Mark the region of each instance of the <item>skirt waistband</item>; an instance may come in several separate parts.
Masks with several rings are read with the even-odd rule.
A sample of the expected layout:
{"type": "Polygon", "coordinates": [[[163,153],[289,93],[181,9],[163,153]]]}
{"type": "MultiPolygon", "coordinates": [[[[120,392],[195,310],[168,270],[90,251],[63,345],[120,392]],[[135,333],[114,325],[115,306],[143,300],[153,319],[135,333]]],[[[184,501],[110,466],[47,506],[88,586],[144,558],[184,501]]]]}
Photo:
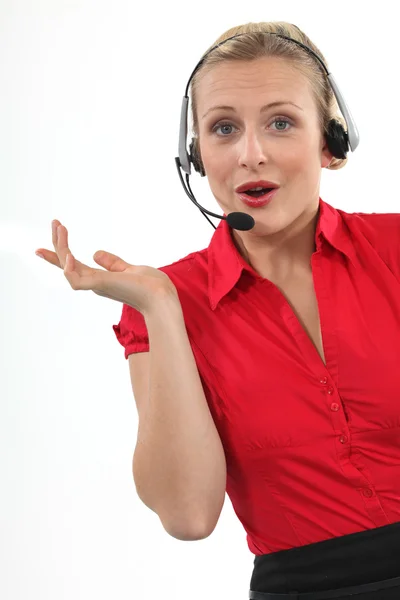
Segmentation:
{"type": "MultiPolygon", "coordinates": [[[[383,581],[365,584],[332,590],[321,591],[317,592],[294,593],[284,594],[266,593],[258,592],[250,590],[249,595],[249,600],[324,600],[354,596],[380,590],[392,588],[400,588],[400,576],[392,579],[388,579],[383,581]]],[[[381,600],[384,600],[384,596],[380,595],[381,600]]],[[[400,591],[396,593],[399,595],[400,591]]]]}
{"type": "Polygon", "coordinates": [[[291,599],[312,600],[322,598],[339,598],[352,593],[346,589],[354,587],[357,594],[370,591],[366,586],[380,585],[386,587],[400,586],[400,522],[385,526],[334,538],[300,547],[255,557],[253,573],[251,578],[249,596],[250,600],[268,600],[291,599]],[[332,595],[322,595],[321,592],[327,593],[332,595]]]}

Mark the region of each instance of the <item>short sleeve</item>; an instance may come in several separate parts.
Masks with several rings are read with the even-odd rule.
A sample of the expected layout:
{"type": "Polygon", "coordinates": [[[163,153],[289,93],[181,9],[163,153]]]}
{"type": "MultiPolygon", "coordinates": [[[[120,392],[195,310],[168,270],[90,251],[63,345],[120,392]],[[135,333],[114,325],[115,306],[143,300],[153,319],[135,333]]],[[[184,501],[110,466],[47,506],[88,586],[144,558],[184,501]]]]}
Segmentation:
{"type": "Polygon", "coordinates": [[[150,347],[147,329],[144,317],[139,311],[128,305],[123,304],[121,319],[118,325],[113,325],[114,332],[119,342],[125,349],[125,359],[127,359],[129,354],[141,352],[148,352],[150,347]]]}

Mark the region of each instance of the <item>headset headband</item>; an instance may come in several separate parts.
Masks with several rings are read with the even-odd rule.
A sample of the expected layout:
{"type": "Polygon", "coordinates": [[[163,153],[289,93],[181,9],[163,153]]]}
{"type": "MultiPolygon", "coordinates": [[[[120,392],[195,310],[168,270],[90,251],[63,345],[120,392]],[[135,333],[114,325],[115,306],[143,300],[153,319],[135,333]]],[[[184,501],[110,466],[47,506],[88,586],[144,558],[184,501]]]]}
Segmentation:
{"type": "MultiPolygon", "coordinates": [[[[322,66],[326,74],[341,112],[347,125],[348,140],[351,151],[354,152],[359,143],[359,133],[357,127],[346,102],[333,76],[328,70],[321,58],[309,47],[294,39],[283,35],[271,32],[256,32],[270,35],[274,35],[293,42],[302,47],[316,58],[322,66]]],[[[190,158],[187,149],[188,111],[189,100],[188,93],[190,83],[193,77],[208,55],[215,49],[230,40],[243,35],[249,35],[246,33],[241,33],[226,39],[210,49],[205,55],[197,64],[192,73],[188,81],[182,103],[181,110],[178,155],[181,168],[189,175],[191,174],[190,158]]]]}

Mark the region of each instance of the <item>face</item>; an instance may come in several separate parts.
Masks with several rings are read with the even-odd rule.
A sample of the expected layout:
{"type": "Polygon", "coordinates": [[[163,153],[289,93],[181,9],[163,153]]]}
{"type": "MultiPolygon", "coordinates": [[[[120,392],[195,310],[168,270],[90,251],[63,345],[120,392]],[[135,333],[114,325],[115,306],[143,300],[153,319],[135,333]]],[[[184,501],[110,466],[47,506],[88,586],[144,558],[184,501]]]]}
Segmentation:
{"type": "Polygon", "coordinates": [[[197,112],[199,124],[199,145],[202,159],[211,190],[219,205],[225,214],[236,211],[245,212],[253,216],[256,222],[255,228],[247,232],[232,231],[248,243],[259,243],[270,235],[276,241],[282,233],[286,236],[291,231],[295,231],[318,209],[321,169],[329,165],[332,155],[327,148],[318,124],[317,109],[308,79],[282,58],[266,57],[248,62],[227,62],[214,67],[199,80],[197,99],[197,112]],[[279,185],[279,189],[270,203],[263,207],[251,208],[241,201],[235,189],[246,181],[269,180],[279,185]],[[262,106],[275,102],[283,104],[261,111],[262,106]],[[221,109],[211,110],[218,105],[230,106],[233,110],[221,109]]]}

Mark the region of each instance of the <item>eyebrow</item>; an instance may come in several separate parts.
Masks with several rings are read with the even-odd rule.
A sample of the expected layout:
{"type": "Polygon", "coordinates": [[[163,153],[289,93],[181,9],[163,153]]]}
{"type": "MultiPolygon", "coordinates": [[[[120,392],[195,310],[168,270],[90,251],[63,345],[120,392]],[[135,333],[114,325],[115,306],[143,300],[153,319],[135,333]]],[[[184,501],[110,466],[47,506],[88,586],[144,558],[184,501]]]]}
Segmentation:
{"type": "MultiPolygon", "coordinates": [[[[289,101],[277,101],[265,105],[261,107],[260,112],[261,114],[270,108],[282,105],[290,104],[302,111],[304,110],[299,106],[293,102],[289,101]]],[[[217,110],[226,110],[236,112],[235,108],[231,106],[223,105],[219,105],[210,108],[206,112],[202,117],[203,120],[210,112],[217,110]]]]}

